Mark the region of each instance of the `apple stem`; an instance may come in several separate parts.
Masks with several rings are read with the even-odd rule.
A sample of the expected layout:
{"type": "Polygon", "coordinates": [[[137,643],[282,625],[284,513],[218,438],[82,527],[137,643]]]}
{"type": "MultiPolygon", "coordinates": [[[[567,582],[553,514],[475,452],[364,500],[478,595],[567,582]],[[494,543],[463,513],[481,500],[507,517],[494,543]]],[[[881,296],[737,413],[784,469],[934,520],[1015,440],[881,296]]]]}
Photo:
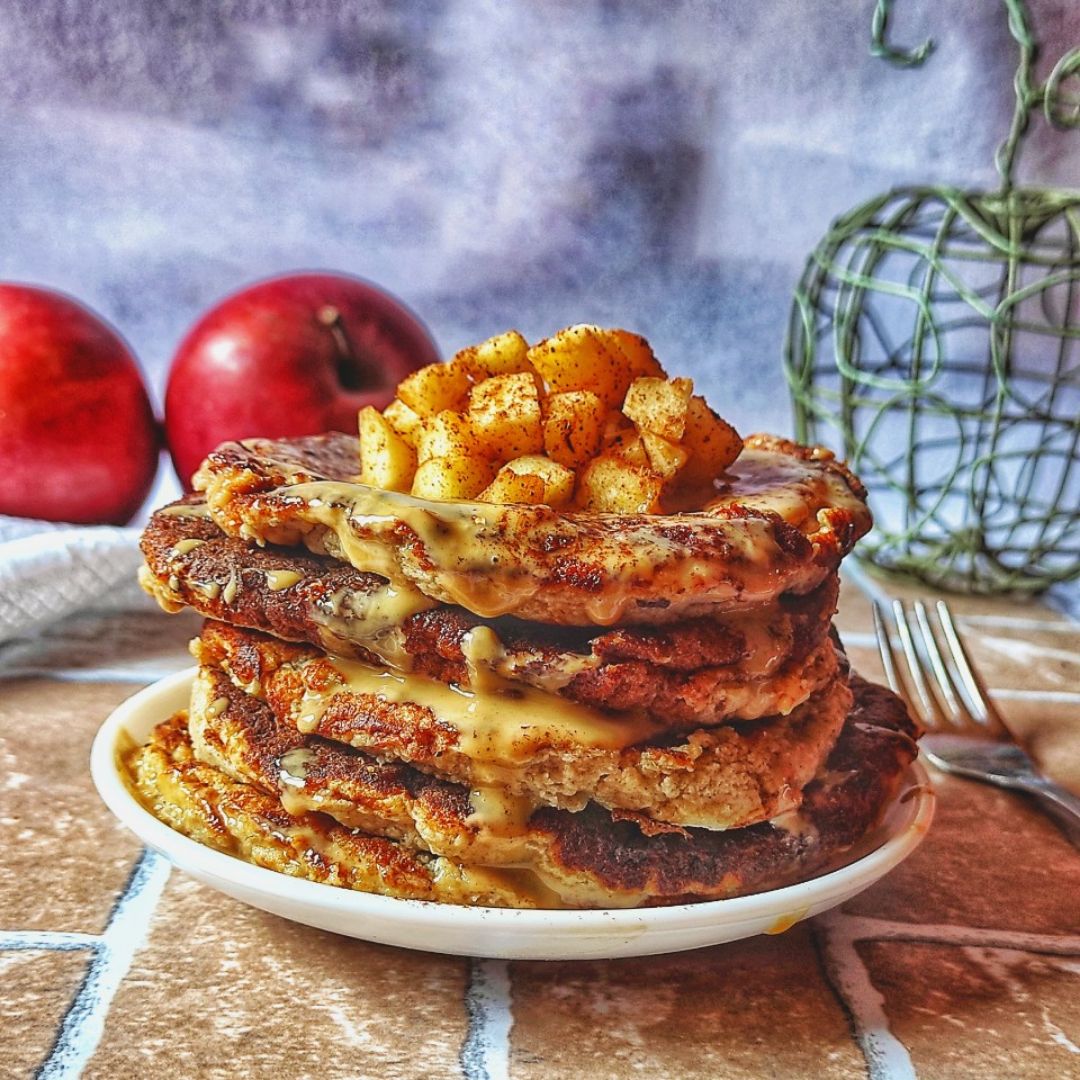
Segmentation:
{"type": "Polygon", "coordinates": [[[360,385],[357,368],[358,364],[358,356],[350,339],[338,309],[332,305],[325,305],[317,311],[317,320],[329,330],[338,352],[337,371],[339,380],[346,389],[353,390],[359,389],[360,385]]]}

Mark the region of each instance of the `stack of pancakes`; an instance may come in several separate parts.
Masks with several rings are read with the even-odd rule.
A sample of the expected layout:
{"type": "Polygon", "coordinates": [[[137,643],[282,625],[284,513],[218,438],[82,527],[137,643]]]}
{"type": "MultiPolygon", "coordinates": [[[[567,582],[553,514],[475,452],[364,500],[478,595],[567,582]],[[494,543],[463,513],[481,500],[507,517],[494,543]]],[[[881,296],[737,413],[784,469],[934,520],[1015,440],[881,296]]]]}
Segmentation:
{"type": "Polygon", "coordinates": [[[397,897],[519,907],[622,907],[727,897],[799,880],[837,860],[876,825],[916,750],[914,729],[897,698],[850,675],[831,628],[839,562],[870,524],[859,482],[827,453],[764,436],[752,437],[704,510],[667,516],[567,513],[544,506],[433,502],[356,484],[358,442],[344,434],[226,444],[210,456],[196,478],[197,493],[156,512],[143,535],[143,585],[169,611],[189,606],[209,618],[192,648],[199,663],[189,710],[164,723],[127,761],[135,789],[158,817],[195,839],[288,874],[397,897]]]}

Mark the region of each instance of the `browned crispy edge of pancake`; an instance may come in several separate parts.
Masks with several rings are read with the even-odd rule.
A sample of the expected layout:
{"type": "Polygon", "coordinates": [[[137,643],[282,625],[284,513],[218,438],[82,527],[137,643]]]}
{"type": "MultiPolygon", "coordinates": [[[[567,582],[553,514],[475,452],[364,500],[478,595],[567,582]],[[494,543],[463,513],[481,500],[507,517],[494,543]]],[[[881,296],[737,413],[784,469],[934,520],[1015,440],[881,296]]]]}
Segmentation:
{"type": "MultiPolygon", "coordinates": [[[[706,824],[714,828],[730,828],[766,819],[798,807],[802,790],[832,749],[851,701],[844,678],[835,678],[787,716],[680,732],[618,750],[584,746],[568,736],[553,735],[532,747],[528,761],[504,766],[485,765],[486,780],[550,805],[579,810],[590,798],[610,808],[637,812],[675,825],[706,824]]],[[[312,694],[328,698],[313,733],[385,758],[407,761],[418,768],[463,783],[478,783],[479,769],[460,743],[459,731],[426,707],[410,702],[392,702],[379,695],[353,692],[341,682],[340,670],[322,652],[216,622],[207,622],[192,648],[201,664],[222,667],[235,683],[265,699],[281,722],[296,727],[302,702],[312,694]]]]}
{"type": "MultiPolygon", "coordinates": [[[[808,786],[796,829],[766,823],[721,833],[692,829],[646,835],[636,822],[618,821],[593,803],[579,814],[541,807],[528,822],[532,843],[543,847],[548,871],[565,882],[587,882],[582,894],[594,897],[580,906],[625,905],[630,897],[639,904],[665,904],[737,896],[802,880],[837,860],[876,825],[916,752],[917,733],[902,704],[888,690],[854,678],[855,702],[824,772],[808,786]]],[[[342,829],[322,814],[306,812],[291,818],[269,790],[231,780],[216,768],[194,761],[183,722],[175,717],[158,728],[149,747],[136,751],[129,762],[144,800],[162,820],[198,840],[283,871],[339,885],[425,899],[449,899],[432,894],[428,866],[396,845],[345,829],[346,857],[336,860],[317,853],[342,829]],[[352,865],[367,868],[357,876],[352,865]]],[[[280,756],[299,745],[318,749],[306,776],[323,785],[363,778],[358,788],[374,783],[378,799],[417,791],[401,766],[381,765],[312,737],[273,733],[274,721],[255,699],[239,705],[245,721],[268,736],[250,742],[249,766],[272,777],[280,766],[280,756]]],[[[468,828],[469,793],[464,787],[414,776],[412,783],[443,790],[431,800],[442,815],[440,829],[468,828]]],[[[450,902],[506,903],[505,896],[485,899],[457,899],[450,902]]]]}
{"type": "MultiPolygon", "coordinates": [[[[321,627],[312,615],[340,590],[347,589],[362,597],[377,591],[387,582],[378,575],[359,571],[348,564],[296,548],[260,547],[226,535],[208,514],[204,497],[192,493],[154,512],[138,540],[153,583],[143,584],[162,604],[190,606],[195,612],[235,625],[266,632],[284,640],[322,646],[321,627]],[[301,575],[298,583],[286,589],[271,589],[267,574],[284,572],[301,575]],[[186,550],[177,550],[177,545],[194,544],[186,550]]],[[[359,646],[351,656],[377,664],[378,658],[359,646]]]]}
{"type": "MultiPolygon", "coordinates": [[[[464,823],[471,810],[468,789],[431,776],[399,761],[381,761],[348,747],[302,733],[281,723],[265,703],[235,685],[221,669],[203,666],[196,675],[189,712],[189,729],[197,757],[240,781],[253,784],[274,795],[285,795],[285,805],[303,805],[305,810],[325,812],[347,826],[406,841],[412,846],[423,847],[415,824],[418,817],[447,834],[460,834],[463,841],[476,829],[464,823]],[[289,774],[288,754],[304,750],[303,778],[289,774]]],[[[436,854],[455,855],[453,850],[440,850],[436,854]]]]}
{"type": "MultiPolygon", "coordinates": [[[[775,512],[720,499],[707,510],[683,515],[610,515],[566,512],[545,506],[507,506],[491,536],[506,549],[496,579],[490,566],[457,569],[450,575],[440,569],[422,537],[403,521],[371,528],[351,518],[347,527],[362,541],[371,543],[377,534],[393,550],[400,572],[428,595],[449,599],[449,578],[467,579],[489,599],[505,587],[517,593],[524,578],[532,585],[516,599],[515,614],[537,621],[582,626],[597,623],[595,600],[613,588],[624,594],[605,621],[654,624],[685,613],[697,615],[722,596],[727,604],[742,602],[749,591],[747,572],[761,590],[808,592],[817,587],[872,525],[863,487],[829,451],[769,436],[755,436],[753,447],[796,458],[836,481],[858,501],[855,508],[827,505],[808,514],[808,535],[775,512]],[[621,581],[621,566],[633,561],[633,552],[650,537],[681,549],[677,558],[654,560],[650,580],[621,581]],[[723,529],[756,522],[758,541],[769,543],[771,566],[762,576],[759,558],[747,559],[744,540],[734,543],[723,529]],[[688,566],[695,567],[692,589],[685,578],[688,566]]],[[[348,561],[333,527],[305,520],[302,497],[289,492],[291,486],[319,481],[356,482],[359,440],[336,432],[324,435],[282,440],[254,439],[223,444],[210,454],[194,478],[196,488],[206,492],[216,520],[231,535],[303,542],[348,561]]]]}
{"type": "MultiPolygon", "coordinates": [[[[566,665],[587,657],[590,666],[554,689],[563,697],[596,707],[623,710],[642,709],[677,724],[715,723],[730,715],[748,718],[785,709],[805,698],[829,676],[819,662],[816,676],[803,663],[824,641],[836,603],[839,581],[831,575],[818,589],[804,596],[787,594],[761,612],[772,644],[781,654],[766,683],[753,679],[761,693],[742,694],[733,684],[751,681],[745,672],[750,646],[738,620],[699,618],[654,627],[638,626],[601,631],[528,623],[512,618],[483,620],[459,607],[444,605],[408,616],[402,624],[401,647],[417,672],[441,681],[469,685],[469,675],[462,649],[463,638],[479,625],[491,626],[518,667],[513,677],[548,689],[566,665]]],[[[153,582],[146,587],[166,606],[186,604],[209,617],[375,664],[381,662],[366,649],[337,636],[328,643],[320,616],[346,592],[362,599],[381,588],[386,580],[334,560],[294,549],[256,548],[222,533],[209,517],[177,515],[176,508],[199,509],[199,496],[190,496],[154,514],[140,541],[153,582]],[[298,575],[298,581],[284,588],[271,588],[272,574],[298,575]]]]}
{"type": "Polygon", "coordinates": [[[760,891],[807,878],[838,859],[878,824],[906,769],[916,756],[918,732],[902,702],[887,689],[853,675],[854,704],[821,776],[805,787],[798,828],[788,830],[764,823],[720,833],[688,829],[689,836],[667,833],[649,838],[646,853],[634,842],[633,824],[621,823],[599,830],[589,821],[602,811],[592,805],[582,813],[555,821],[556,811],[544,807],[531,821],[532,828],[549,831],[557,863],[567,871],[586,868],[600,880],[618,881],[622,889],[646,889],[667,904],[701,899],[696,888],[679,894],[685,881],[731,882],[730,896],[760,891]]]}

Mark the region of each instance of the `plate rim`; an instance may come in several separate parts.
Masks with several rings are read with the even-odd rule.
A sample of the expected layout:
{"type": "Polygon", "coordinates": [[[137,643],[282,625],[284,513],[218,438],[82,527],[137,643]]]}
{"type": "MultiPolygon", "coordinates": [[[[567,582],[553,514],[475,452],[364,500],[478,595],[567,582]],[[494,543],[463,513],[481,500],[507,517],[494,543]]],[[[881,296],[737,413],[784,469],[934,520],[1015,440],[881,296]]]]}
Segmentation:
{"type": "Polygon", "coordinates": [[[645,908],[561,909],[521,909],[462,905],[386,896],[309,881],[246,862],[193,840],[156,818],[131,792],[117,769],[117,737],[130,721],[191,683],[198,668],[192,666],[157,680],[128,697],[113,710],[97,730],[90,752],[90,773],[99,796],[113,815],[143,843],[155,849],[183,871],[193,864],[209,876],[245,890],[336,914],[422,917],[427,929],[492,930],[494,922],[518,932],[571,930],[581,933],[583,921],[605,932],[640,932],[645,920],[650,933],[681,931],[747,919],[766,919],[821,905],[828,907],[835,896],[850,893],[852,871],[872,884],[909,856],[926,835],[934,815],[937,797],[922,761],[918,757],[906,768],[907,790],[916,790],[908,816],[876,848],[850,863],[804,881],[743,896],[645,908]]]}

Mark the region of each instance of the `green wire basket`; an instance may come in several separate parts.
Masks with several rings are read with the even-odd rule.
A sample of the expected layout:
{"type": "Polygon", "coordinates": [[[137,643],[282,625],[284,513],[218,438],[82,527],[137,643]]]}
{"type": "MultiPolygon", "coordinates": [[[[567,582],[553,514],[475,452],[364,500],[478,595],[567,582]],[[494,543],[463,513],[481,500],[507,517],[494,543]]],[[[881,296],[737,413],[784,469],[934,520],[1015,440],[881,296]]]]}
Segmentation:
{"type": "MultiPolygon", "coordinates": [[[[1080,49],[1069,50],[1041,86],[1033,81],[1037,49],[1022,0],[1005,0],[1011,33],[1020,46],[1013,125],[996,158],[1003,185],[995,192],[966,191],[946,186],[904,187],[875,198],[836,220],[810,257],[795,294],[785,354],[799,440],[830,444],[846,456],[868,487],[877,526],[858,551],[875,565],[947,589],[971,592],[1034,592],[1080,576],[1080,192],[1014,186],[1012,176],[1024,132],[1036,107],[1055,128],[1080,127],[1080,101],[1067,91],[1080,69],[1080,49]]],[[[889,0],[878,0],[873,31],[874,52],[896,63],[918,66],[932,51],[931,41],[910,52],[886,44],[889,0]]]]}

